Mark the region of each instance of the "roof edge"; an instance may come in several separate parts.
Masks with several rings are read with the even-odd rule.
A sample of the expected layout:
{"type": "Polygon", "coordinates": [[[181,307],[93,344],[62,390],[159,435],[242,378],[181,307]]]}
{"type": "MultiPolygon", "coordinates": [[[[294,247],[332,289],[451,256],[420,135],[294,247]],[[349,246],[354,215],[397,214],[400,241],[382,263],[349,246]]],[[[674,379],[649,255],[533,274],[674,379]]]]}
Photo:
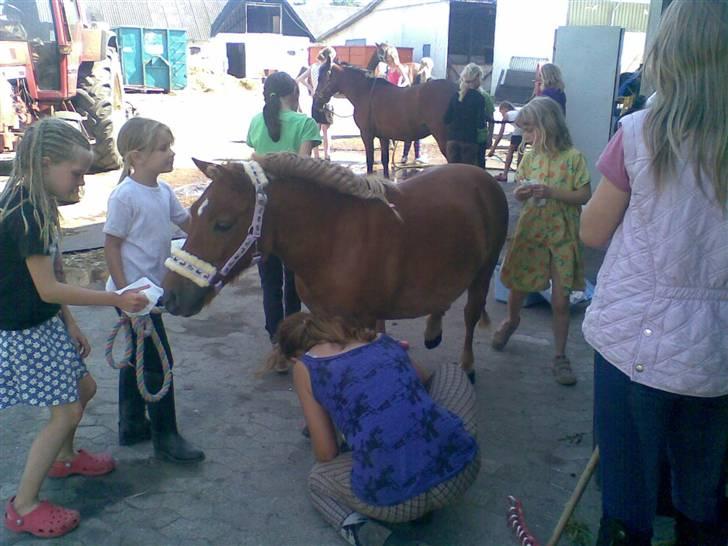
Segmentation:
{"type": "Polygon", "coordinates": [[[372,0],[369,4],[343,21],[323,33],[314,39],[319,42],[328,38],[342,30],[350,26],[370,13],[380,4],[381,4],[383,0],[372,0]]]}

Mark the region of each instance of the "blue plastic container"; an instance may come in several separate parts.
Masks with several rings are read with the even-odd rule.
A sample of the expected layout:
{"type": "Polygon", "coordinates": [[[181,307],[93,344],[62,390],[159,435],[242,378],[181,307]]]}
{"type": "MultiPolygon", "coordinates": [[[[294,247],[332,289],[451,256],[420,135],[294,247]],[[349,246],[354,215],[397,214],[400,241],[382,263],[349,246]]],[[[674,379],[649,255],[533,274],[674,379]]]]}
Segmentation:
{"type": "Polygon", "coordinates": [[[159,88],[165,91],[184,89],[187,84],[187,35],[185,30],[145,28],[141,27],[119,27],[115,29],[119,40],[124,81],[126,85],[144,88],[159,88]]]}

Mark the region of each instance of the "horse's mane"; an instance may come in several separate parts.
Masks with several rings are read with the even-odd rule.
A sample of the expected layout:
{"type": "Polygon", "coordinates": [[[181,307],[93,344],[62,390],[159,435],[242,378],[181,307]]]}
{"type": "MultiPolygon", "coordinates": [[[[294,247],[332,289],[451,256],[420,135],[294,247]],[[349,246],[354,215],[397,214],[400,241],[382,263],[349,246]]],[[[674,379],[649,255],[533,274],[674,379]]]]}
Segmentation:
{"type": "Polygon", "coordinates": [[[313,184],[333,190],[339,193],[367,200],[379,200],[388,205],[387,190],[398,191],[396,185],[387,179],[376,176],[366,176],[356,175],[346,167],[324,160],[304,157],[292,152],[279,152],[254,157],[271,178],[295,178],[313,184]]]}
{"type": "Polygon", "coordinates": [[[386,86],[397,87],[386,79],[384,78],[374,76],[370,70],[359,67],[360,66],[353,65],[343,61],[335,61],[335,64],[343,68],[352,72],[358,73],[366,77],[367,81],[372,85],[386,86]]]}

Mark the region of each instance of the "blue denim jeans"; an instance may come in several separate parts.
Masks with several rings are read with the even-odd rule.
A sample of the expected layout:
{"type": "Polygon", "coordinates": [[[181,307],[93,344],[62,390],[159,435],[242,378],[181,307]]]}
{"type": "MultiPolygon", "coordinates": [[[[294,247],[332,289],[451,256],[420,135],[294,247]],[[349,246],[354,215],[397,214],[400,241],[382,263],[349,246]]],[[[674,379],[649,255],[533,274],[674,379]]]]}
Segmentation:
{"type": "Polygon", "coordinates": [[[263,261],[259,262],[258,266],[263,292],[263,302],[265,317],[265,327],[272,341],[276,333],[278,326],[285,316],[301,311],[301,302],[296,291],[294,273],[285,266],[279,257],[271,254],[263,261]]]}
{"type": "Polygon", "coordinates": [[[603,516],[620,520],[631,533],[650,537],[657,506],[660,462],[666,453],[670,464],[673,504],[678,511],[691,520],[702,523],[718,523],[720,506],[725,485],[723,466],[728,449],[728,397],[702,398],[673,394],[636,383],[595,352],[595,423],[601,455],[600,469],[601,477],[603,516]]]}

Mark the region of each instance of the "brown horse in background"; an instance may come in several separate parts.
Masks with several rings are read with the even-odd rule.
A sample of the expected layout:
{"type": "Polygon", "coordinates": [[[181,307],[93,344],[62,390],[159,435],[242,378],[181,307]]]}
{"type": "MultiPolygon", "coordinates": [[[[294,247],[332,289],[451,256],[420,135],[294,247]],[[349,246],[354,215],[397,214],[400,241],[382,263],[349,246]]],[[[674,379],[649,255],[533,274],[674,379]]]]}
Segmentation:
{"type": "Polygon", "coordinates": [[[442,153],[446,157],[447,128],[444,119],[451,98],[457,91],[457,86],[448,80],[431,80],[418,86],[399,88],[380,78],[370,77],[366,71],[343,63],[327,61],[320,68],[318,85],[314,97],[314,103],[320,108],[338,93],[344,94],[354,106],[354,119],[360,131],[366,153],[367,173],[373,173],[374,157],[374,138],[379,138],[384,176],[389,177],[389,140],[410,141],[418,140],[432,134],[442,153]]]}
{"type": "MultiPolygon", "coordinates": [[[[272,253],[280,257],[296,274],[296,285],[301,299],[315,315],[338,316],[372,328],[378,320],[412,318],[430,314],[425,335],[427,347],[439,345],[442,334],[442,317],[453,301],[467,289],[465,320],[466,329],[461,364],[468,373],[473,369],[472,335],[479,318],[486,320],[485,304],[491,278],[508,230],[508,207],[503,190],[486,171],[467,165],[446,165],[428,170],[398,185],[381,178],[358,176],[342,166],[289,153],[265,155],[246,168],[260,167],[268,177],[267,196],[258,248],[264,256],[272,253]]],[[[216,276],[223,285],[251,265],[252,250],[240,255],[240,246],[253,223],[255,203],[262,199],[242,164],[219,165],[195,161],[212,182],[191,209],[189,236],[180,254],[184,259],[166,275],[164,305],[172,314],[187,316],[198,313],[216,294],[216,289],[183,269],[189,266],[216,276]],[[241,257],[226,274],[219,274],[234,253],[241,257]]]]}

